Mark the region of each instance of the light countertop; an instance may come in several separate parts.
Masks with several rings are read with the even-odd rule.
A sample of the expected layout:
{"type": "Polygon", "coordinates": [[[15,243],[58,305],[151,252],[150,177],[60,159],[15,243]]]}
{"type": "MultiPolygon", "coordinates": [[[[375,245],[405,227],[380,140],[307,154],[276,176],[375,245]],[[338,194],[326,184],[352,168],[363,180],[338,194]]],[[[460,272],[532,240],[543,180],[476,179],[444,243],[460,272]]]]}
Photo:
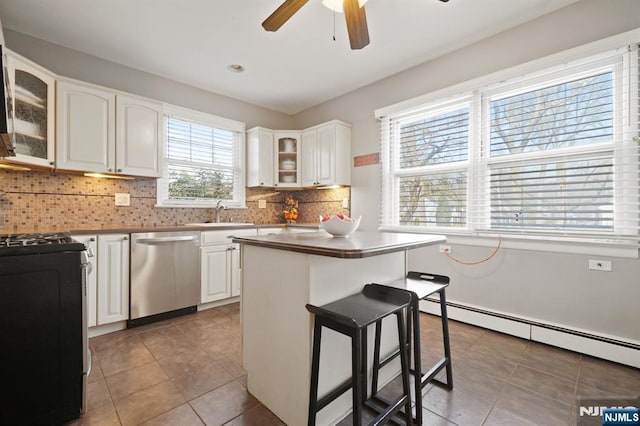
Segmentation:
{"type": "Polygon", "coordinates": [[[441,235],[374,232],[357,231],[347,237],[333,237],[324,231],[295,233],[284,233],[260,236],[245,236],[233,238],[233,242],[248,245],[325,256],[343,258],[362,258],[427,246],[447,241],[446,237],[441,235]]]}

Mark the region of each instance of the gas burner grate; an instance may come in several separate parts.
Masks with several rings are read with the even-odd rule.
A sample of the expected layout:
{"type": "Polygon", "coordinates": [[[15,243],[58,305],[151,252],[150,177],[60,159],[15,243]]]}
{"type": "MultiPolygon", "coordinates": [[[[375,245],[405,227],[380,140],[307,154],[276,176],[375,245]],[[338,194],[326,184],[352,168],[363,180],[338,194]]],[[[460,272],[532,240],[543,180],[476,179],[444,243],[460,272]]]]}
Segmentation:
{"type": "Polygon", "coordinates": [[[44,245],[67,244],[75,242],[68,233],[41,233],[39,234],[22,234],[0,235],[0,247],[16,247],[35,246],[44,245]]]}

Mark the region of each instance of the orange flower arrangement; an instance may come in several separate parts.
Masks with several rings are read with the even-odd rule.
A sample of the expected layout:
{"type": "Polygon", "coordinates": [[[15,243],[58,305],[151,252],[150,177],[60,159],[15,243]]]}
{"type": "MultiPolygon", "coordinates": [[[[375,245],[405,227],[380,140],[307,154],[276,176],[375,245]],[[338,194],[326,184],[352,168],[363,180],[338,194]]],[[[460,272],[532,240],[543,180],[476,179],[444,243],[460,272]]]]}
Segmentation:
{"type": "Polygon", "coordinates": [[[297,220],[298,216],[298,210],[297,206],[298,204],[296,200],[290,197],[287,197],[285,201],[285,205],[286,207],[283,211],[284,216],[285,220],[290,221],[294,220],[293,221],[297,220]]]}

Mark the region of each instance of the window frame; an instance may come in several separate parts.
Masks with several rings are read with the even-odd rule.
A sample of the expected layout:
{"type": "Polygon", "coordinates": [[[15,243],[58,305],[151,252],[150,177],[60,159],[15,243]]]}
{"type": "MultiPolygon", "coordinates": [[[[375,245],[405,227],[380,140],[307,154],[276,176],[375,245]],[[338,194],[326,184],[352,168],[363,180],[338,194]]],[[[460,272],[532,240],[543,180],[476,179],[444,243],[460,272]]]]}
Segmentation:
{"type": "MultiPolygon", "coordinates": [[[[623,148],[621,136],[623,132],[622,123],[630,111],[624,112],[625,93],[623,89],[626,69],[625,62],[629,59],[621,54],[610,56],[572,68],[572,72],[566,75],[563,69],[550,69],[548,73],[528,79],[524,75],[517,83],[505,82],[480,93],[482,124],[481,128],[482,136],[480,164],[483,173],[476,175],[482,178],[481,186],[487,197],[483,212],[476,215],[478,219],[475,223],[475,230],[486,232],[538,234],[570,234],[576,237],[607,236],[615,237],[624,233],[620,227],[622,211],[620,193],[614,191],[613,199],[615,216],[613,232],[583,232],[561,228],[553,230],[546,228],[540,231],[530,228],[525,228],[519,231],[515,228],[491,227],[491,192],[490,185],[492,167],[507,167],[511,165],[534,165],[553,162],[562,159],[568,162],[581,159],[611,158],[613,162],[623,148]],[[603,72],[611,72],[613,76],[613,117],[612,122],[613,133],[610,141],[578,146],[497,156],[492,157],[490,138],[491,127],[490,118],[490,105],[493,100],[506,98],[599,74],[603,72]],[[604,156],[610,152],[610,156],[604,156]]],[[[616,189],[620,187],[621,172],[614,172],[612,183],[616,189]]]]}
{"type": "MultiPolygon", "coordinates": [[[[392,182],[389,187],[393,189],[391,193],[387,192],[386,195],[393,195],[387,198],[387,203],[393,206],[389,210],[395,224],[400,222],[400,208],[399,195],[401,178],[411,176],[425,176],[460,172],[464,173],[468,183],[471,169],[471,145],[467,145],[467,159],[463,160],[406,168],[400,168],[400,149],[394,149],[395,145],[389,144],[389,157],[382,158],[391,158],[388,170],[388,175],[392,176],[392,182]]],[[[399,133],[403,123],[435,116],[467,107],[469,111],[469,133],[473,130],[472,96],[464,95],[453,99],[445,100],[432,105],[425,106],[424,110],[409,117],[398,119],[394,132],[394,138],[399,138],[399,133]]],[[[467,190],[465,206],[467,213],[464,223],[468,223],[469,198],[469,191],[467,190]]],[[[451,227],[439,227],[440,232],[446,229],[456,230],[461,228],[451,227]]],[[[398,225],[405,229],[417,228],[404,225],[398,225]]],[[[423,227],[416,227],[422,230],[423,227]]]]}
{"type": "MultiPolygon", "coordinates": [[[[635,232],[631,235],[621,235],[618,228],[619,218],[614,223],[614,231],[609,233],[579,233],[560,231],[556,233],[546,231],[539,233],[529,230],[512,234],[507,230],[490,228],[484,221],[491,219],[487,212],[490,208],[488,162],[498,164],[500,157],[488,158],[483,151],[490,148],[479,142],[486,139],[486,132],[490,131],[487,114],[478,112],[485,108],[485,99],[477,94],[481,92],[499,92],[509,85],[516,89],[518,84],[531,90],[533,78],[545,81],[544,87],[551,85],[549,76],[562,71],[570,61],[575,66],[581,63],[590,70],[588,74],[594,74],[593,58],[602,57],[605,62],[614,50],[624,52],[631,49],[622,46],[637,45],[640,38],[640,28],[586,45],[497,72],[376,110],[374,115],[381,121],[381,195],[382,205],[381,230],[403,232],[433,232],[450,235],[467,243],[474,241],[473,245],[484,245],[483,238],[493,239],[498,235],[503,235],[507,240],[518,241],[517,248],[529,247],[529,243],[537,249],[546,242],[563,248],[557,251],[566,251],[567,244],[575,248],[577,252],[592,252],[584,249],[585,245],[610,246],[616,254],[625,257],[638,257],[637,221],[631,228],[635,232]],[[389,154],[392,150],[388,132],[390,119],[412,109],[416,110],[454,97],[458,94],[472,92],[474,97],[472,114],[482,125],[471,125],[469,156],[471,164],[470,176],[474,176],[473,181],[468,183],[469,206],[468,211],[467,229],[463,231],[453,229],[412,227],[400,226],[397,220],[390,222],[388,218],[393,217],[391,210],[397,207],[389,200],[397,197],[397,188],[393,188],[393,172],[390,166],[389,154]],[[486,199],[479,201],[470,199],[479,191],[486,191],[486,199]],[[485,209],[482,214],[472,213],[472,209],[485,209]],[[474,178],[482,175],[481,181],[474,178]]],[[[614,102],[623,102],[625,117],[614,117],[614,138],[620,138],[621,130],[626,134],[638,132],[638,106],[629,102],[629,96],[638,84],[638,49],[629,54],[632,66],[623,63],[621,77],[617,80],[623,80],[624,94],[614,102]],[[631,67],[633,73],[628,72],[631,67]]],[[[613,150],[611,157],[615,162],[629,146],[614,140],[597,147],[588,145],[580,151],[592,151],[613,150]]],[[[615,203],[629,202],[629,193],[620,193],[618,179],[625,179],[629,172],[617,170],[614,176],[615,203]]],[[[637,173],[640,166],[635,162],[630,173],[637,173]]],[[[631,203],[638,204],[637,195],[632,194],[631,203]]],[[[575,72],[567,80],[576,79],[575,72]]],[[[542,156],[548,157],[548,153],[542,152],[542,156]]],[[[617,216],[621,209],[615,208],[617,216]]],[[[614,115],[619,109],[614,106],[614,115]]],[[[633,216],[633,212],[624,214],[633,216]]]]}
{"type": "MultiPolygon", "coordinates": [[[[246,127],[245,123],[197,111],[171,105],[166,105],[164,109],[164,134],[162,146],[162,177],[157,180],[157,202],[156,207],[181,208],[215,208],[217,203],[221,201],[225,208],[247,208],[246,203],[245,173],[246,169],[245,141],[246,127]],[[181,200],[168,198],[168,175],[170,161],[167,157],[168,141],[169,136],[168,127],[168,122],[170,118],[231,132],[235,134],[233,150],[234,162],[233,200],[207,199],[181,200]]],[[[174,160],[177,165],[201,167],[201,164],[180,160],[174,160]]]]}

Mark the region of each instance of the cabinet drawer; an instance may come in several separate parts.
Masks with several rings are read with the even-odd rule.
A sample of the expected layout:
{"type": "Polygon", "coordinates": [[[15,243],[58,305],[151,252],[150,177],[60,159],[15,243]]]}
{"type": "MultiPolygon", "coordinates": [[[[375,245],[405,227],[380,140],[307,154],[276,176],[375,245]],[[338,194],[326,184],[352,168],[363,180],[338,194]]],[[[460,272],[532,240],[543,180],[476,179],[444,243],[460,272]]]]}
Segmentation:
{"type": "Polygon", "coordinates": [[[255,227],[250,229],[232,229],[213,231],[207,231],[201,232],[201,245],[225,244],[230,242],[231,237],[236,236],[253,236],[257,234],[255,227]]]}

